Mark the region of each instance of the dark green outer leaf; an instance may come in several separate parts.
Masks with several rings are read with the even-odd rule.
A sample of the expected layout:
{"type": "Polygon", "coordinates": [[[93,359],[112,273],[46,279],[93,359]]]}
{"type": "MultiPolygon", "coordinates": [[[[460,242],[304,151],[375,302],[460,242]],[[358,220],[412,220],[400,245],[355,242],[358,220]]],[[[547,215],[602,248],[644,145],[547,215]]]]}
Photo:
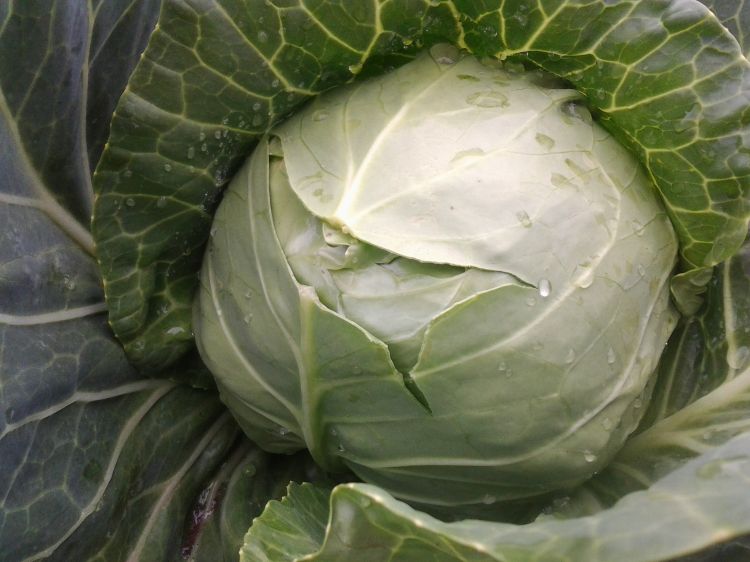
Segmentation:
{"type": "Polygon", "coordinates": [[[750,30],[750,7],[746,0],[699,0],[710,9],[735,37],[738,41],[745,55],[750,54],[750,45],[748,33],[750,30]]]}
{"type": "Polygon", "coordinates": [[[144,380],[135,372],[108,330],[92,240],[85,226],[91,204],[89,158],[102,149],[96,138],[106,134],[106,116],[124,87],[124,78],[138,55],[138,42],[155,18],[156,3],[130,0],[86,3],[82,1],[34,2],[0,2],[0,224],[0,400],[0,560],[11,562],[26,560],[169,560],[178,551],[184,518],[197,492],[236,439],[238,429],[215,396],[166,381],[144,380]]]}
{"type": "Polygon", "coordinates": [[[182,558],[190,562],[236,562],[245,534],[253,519],[260,515],[269,500],[283,498],[290,481],[321,481],[321,475],[306,453],[291,455],[268,455],[246,440],[242,440],[201,493],[190,517],[181,553],[182,558]]]}
{"type": "Polygon", "coordinates": [[[132,360],[144,369],[159,370],[192,348],[191,305],[202,249],[210,229],[211,215],[221,190],[261,134],[311,96],[352,79],[359,72],[372,75],[404,60],[418,47],[446,40],[486,56],[529,52],[530,59],[573,82],[602,114],[602,121],[643,159],[663,195],[681,241],[685,269],[709,267],[731,255],[743,240],[747,224],[746,193],[750,175],[750,156],[746,147],[750,67],[731,35],[695,0],[604,1],[520,0],[498,4],[494,2],[395,0],[381,4],[372,0],[317,2],[247,0],[179,1],[166,2],[159,26],[118,107],[109,146],[96,173],[98,196],[94,224],[112,324],[132,360]]]}

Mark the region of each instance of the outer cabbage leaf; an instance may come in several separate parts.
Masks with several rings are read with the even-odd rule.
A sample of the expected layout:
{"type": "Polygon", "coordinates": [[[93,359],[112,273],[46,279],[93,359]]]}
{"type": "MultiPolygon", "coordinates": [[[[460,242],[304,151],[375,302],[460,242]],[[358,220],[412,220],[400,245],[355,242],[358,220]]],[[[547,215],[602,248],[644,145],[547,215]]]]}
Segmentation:
{"type": "Polygon", "coordinates": [[[365,0],[350,2],[267,2],[263,0],[168,1],[144,58],[133,75],[114,118],[109,146],[97,171],[98,200],[94,223],[114,330],[137,365],[155,370],[173,361],[192,346],[190,312],[200,251],[209,235],[210,216],[222,188],[261,134],[311,96],[353,79],[359,73],[375,73],[400,62],[416,48],[447,40],[483,56],[528,53],[528,58],[571,81],[587,97],[608,128],[639,155],[660,190],[681,240],[685,269],[709,267],[731,255],[741,244],[747,225],[746,187],[750,162],[745,144],[749,66],[734,39],[704,7],[694,0],[621,2],[521,1],[500,4],[398,0],[383,4],[365,0]]]}
{"type": "Polygon", "coordinates": [[[0,557],[4,560],[122,560],[163,561],[179,550],[184,517],[199,490],[237,438],[238,428],[214,394],[184,388],[168,381],[145,380],[134,371],[108,329],[92,240],[86,226],[92,203],[90,164],[102,148],[110,114],[156,17],[158,3],[145,1],[70,2],[62,1],[42,3],[21,1],[0,3],[0,221],[4,225],[0,232],[0,557]]]}
{"type": "Polygon", "coordinates": [[[739,0],[732,2],[727,2],[720,0],[700,0],[703,4],[707,6],[737,39],[746,57],[750,52],[750,44],[748,41],[748,31],[750,31],[750,8],[747,4],[747,0],[739,0]]]}
{"type": "Polygon", "coordinates": [[[523,526],[475,521],[444,523],[416,511],[372,486],[361,484],[340,485],[328,497],[326,490],[306,486],[290,488],[288,496],[280,502],[271,502],[264,513],[248,531],[242,553],[242,562],[330,562],[356,560],[366,562],[392,561],[407,562],[429,560],[444,562],[490,561],[519,562],[529,560],[607,562],[657,562],[690,553],[750,532],[750,435],[742,435],[689,462],[657,482],[647,490],[631,494],[611,508],[596,515],[560,521],[542,521],[523,526]]]}
{"type": "Polygon", "coordinates": [[[290,481],[321,482],[322,476],[306,454],[287,456],[273,456],[261,451],[249,441],[242,439],[201,492],[189,518],[181,553],[182,559],[192,562],[236,562],[248,527],[253,519],[260,515],[269,500],[282,498],[290,481]]]}

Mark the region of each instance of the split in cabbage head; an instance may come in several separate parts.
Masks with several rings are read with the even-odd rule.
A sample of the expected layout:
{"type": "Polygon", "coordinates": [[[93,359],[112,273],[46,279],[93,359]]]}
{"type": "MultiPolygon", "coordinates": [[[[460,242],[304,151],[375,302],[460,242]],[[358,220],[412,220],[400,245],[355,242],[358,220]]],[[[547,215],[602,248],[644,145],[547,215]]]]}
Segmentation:
{"type": "Polygon", "coordinates": [[[485,64],[440,45],[396,72],[322,95],[267,136],[232,183],[216,215],[202,273],[202,288],[195,316],[197,340],[203,357],[218,381],[223,398],[248,435],[269,452],[290,452],[307,447],[318,463],[332,471],[349,470],[401,498],[424,505],[472,507],[534,496],[576,485],[606,465],[638,423],[650,393],[652,374],[678,316],[670,303],[669,284],[677,253],[676,236],[653,188],[637,161],[591,118],[580,94],[546,75],[498,63],[485,64]]]}

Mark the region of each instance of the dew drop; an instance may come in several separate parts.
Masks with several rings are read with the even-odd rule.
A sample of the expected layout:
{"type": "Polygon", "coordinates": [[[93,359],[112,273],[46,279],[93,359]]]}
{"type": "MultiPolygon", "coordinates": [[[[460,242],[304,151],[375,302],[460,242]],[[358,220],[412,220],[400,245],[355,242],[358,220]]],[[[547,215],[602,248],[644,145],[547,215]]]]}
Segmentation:
{"type": "Polygon", "coordinates": [[[532,226],[532,221],[526,211],[523,210],[516,213],[516,217],[521,225],[525,228],[528,228],[532,226]]]}
{"type": "Polygon", "coordinates": [[[453,65],[460,57],[460,53],[456,47],[449,44],[441,43],[430,48],[429,53],[435,62],[441,65],[453,65]]]}
{"type": "Polygon", "coordinates": [[[129,207],[134,207],[136,203],[134,199],[130,197],[129,197],[125,200],[125,204],[129,207]]]}
{"type": "Polygon", "coordinates": [[[253,111],[259,111],[261,108],[261,103],[259,102],[255,102],[252,106],[253,111]]]}
{"type": "Polygon", "coordinates": [[[605,431],[607,431],[611,430],[613,426],[612,421],[608,418],[604,418],[602,421],[602,426],[605,431]]]}
{"type": "Polygon", "coordinates": [[[204,141],[206,139],[206,135],[205,132],[200,132],[199,136],[199,140],[202,141],[204,141]]]}
{"type": "Polygon", "coordinates": [[[243,322],[247,325],[249,325],[250,324],[253,317],[252,314],[246,314],[243,318],[243,322]]]}
{"type": "Polygon", "coordinates": [[[555,145],[554,139],[542,133],[537,133],[535,137],[537,143],[548,150],[552,150],[555,145]]]}
{"type": "Polygon", "coordinates": [[[534,306],[536,303],[536,299],[533,297],[528,297],[525,301],[526,305],[530,307],[534,306]]]}
{"type": "Polygon", "coordinates": [[[164,164],[164,166],[163,167],[166,172],[171,172],[172,168],[173,167],[169,164],[164,164]]]}
{"type": "Polygon", "coordinates": [[[615,363],[616,359],[616,355],[614,349],[610,346],[607,353],[607,362],[609,365],[613,365],[615,363]]]}
{"type": "Polygon", "coordinates": [[[633,408],[636,409],[640,409],[642,406],[642,401],[640,398],[636,398],[633,403],[633,408]]]}
{"type": "Polygon", "coordinates": [[[200,148],[200,149],[202,152],[206,152],[207,150],[207,144],[205,143],[203,143],[200,148]]]}
{"type": "Polygon", "coordinates": [[[450,162],[452,163],[469,158],[477,158],[485,155],[485,151],[480,148],[477,147],[457,152],[453,157],[450,162]]]}
{"type": "Polygon", "coordinates": [[[159,196],[156,202],[156,207],[158,208],[162,208],[166,206],[167,202],[167,200],[165,196],[159,196]]]}
{"type": "Polygon", "coordinates": [[[574,349],[570,348],[565,358],[565,363],[567,364],[571,364],[575,361],[576,357],[576,353],[575,353],[574,349]]]}
{"type": "Polygon", "coordinates": [[[592,285],[594,278],[594,273],[592,268],[588,266],[582,265],[578,265],[574,273],[574,284],[579,287],[584,289],[589,287],[592,285]]]}
{"type": "Polygon", "coordinates": [[[643,265],[642,264],[638,264],[636,269],[640,277],[644,277],[646,273],[646,271],[643,265]]]}
{"type": "Polygon", "coordinates": [[[325,110],[319,110],[314,112],[312,116],[312,120],[316,122],[321,122],[325,120],[329,117],[329,112],[325,110]]]}
{"type": "Polygon", "coordinates": [[[744,455],[731,456],[733,457],[716,459],[705,464],[698,469],[696,473],[700,478],[713,478],[717,476],[729,474],[736,476],[743,476],[747,468],[748,457],[744,455]]]}
{"type": "Polygon", "coordinates": [[[495,497],[489,494],[485,494],[482,498],[482,503],[486,505],[489,505],[495,503],[496,499],[495,497]]]}
{"type": "Polygon", "coordinates": [[[726,359],[729,366],[734,369],[741,369],[746,366],[750,357],[750,349],[746,346],[741,346],[735,350],[728,350],[727,353],[726,359]]]}
{"type": "Polygon", "coordinates": [[[288,434],[289,433],[289,429],[284,427],[280,427],[278,431],[281,436],[284,436],[288,434]]]}
{"type": "Polygon", "coordinates": [[[509,103],[507,96],[503,93],[490,90],[487,91],[477,92],[467,97],[466,102],[471,105],[482,108],[490,108],[507,107],[509,103]]]}
{"type": "Polygon", "coordinates": [[[214,138],[218,140],[221,138],[221,130],[216,130],[214,133],[214,138]]]}
{"type": "Polygon", "coordinates": [[[586,450],[583,454],[585,462],[590,463],[592,463],[597,460],[597,456],[593,453],[590,451],[586,450]]]}
{"type": "Polygon", "coordinates": [[[580,120],[587,124],[593,124],[593,119],[588,109],[580,103],[576,101],[569,101],[561,104],[560,108],[562,113],[566,116],[571,118],[580,120]]]}
{"type": "Polygon", "coordinates": [[[356,75],[356,74],[360,73],[363,67],[364,66],[360,63],[356,63],[358,64],[353,64],[348,66],[348,68],[349,72],[356,75]]]}
{"type": "Polygon", "coordinates": [[[260,31],[259,31],[257,35],[258,41],[262,43],[266,43],[268,41],[269,37],[268,38],[268,33],[262,30],[260,31]]]}
{"type": "Polygon", "coordinates": [[[541,279],[538,284],[538,291],[541,298],[547,298],[551,293],[551,282],[547,279],[541,279]]]}
{"type": "Polygon", "coordinates": [[[179,326],[176,326],[169,328],[165,333],[170,336],[176,336],[186,332],[185,328],[179,326]]]}

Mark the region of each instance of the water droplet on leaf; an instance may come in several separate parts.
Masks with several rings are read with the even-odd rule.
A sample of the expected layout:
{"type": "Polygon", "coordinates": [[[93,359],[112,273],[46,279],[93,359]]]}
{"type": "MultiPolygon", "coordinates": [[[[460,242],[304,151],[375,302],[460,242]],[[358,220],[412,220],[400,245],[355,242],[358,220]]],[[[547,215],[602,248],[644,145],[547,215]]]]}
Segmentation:
{"type": "Polygon", "coordinates": [[[741,346],[736,349],[731,349],[727,351],[726,359],[729,366],[734,369],[741,369],[746,366],[750,357],[750,349],[746,346],[741,346]]]}
{"type": "Polygon", "coordinates": [[[616,359],[616,355],[614,349],[610,346],[607,353],[607,362],[609,365],[613,365],[615,363],[616,359]]]}
{"type": "Polygon", "coordinates": [[[319,110],[314,112],[312,116],[312,120],[316,122],[320,122],[326,120],[329,116],[329,112],[325,110],[319,110]]]}
{"type": "Polygon", "coordinates": [[[528,228],[532,226],[532,221],[526,211],[523,210],[516,213],[516,217],[520,223],[523,227],[528,228]]]}
{"type": "Polygon", "coordinates": [[[571,364],[575,361],[576,357],[576,353],[575,353],[574,349],[570,348],[565,358],[565,363],[567,364],[571,364]]]}
{"type": "Polygon", "coordinates": [[[541,279],[538,284],[538,289],[539,295],[543,298],[547,298],[551,293],[551,282],[547,279],[541,279]]]}
{"type": "Polygon", "coordinates": [[[507,107],[509,103],[507,96],[503,93],[490,90],[487,91],[477,92],[467,97],[466,102],[476,107],[485,108],[490,108],[507,107]]]}
{"type": "Polygon", "coordinates": [[[573,275],[574,277],[574,284],[579,287],[584,289],[589,287],[592,285],[594,278],[594,274],[593,270],[590,266],[584,265],[578,265],[575,270],[573,275]]]}
{"type": "Polygon", "coordinates": [[[434,46],[429,50],[430,55],[437,64],[444,65],[453,65],[460,57],[460,53],[456,47],[449,44],[442,43],[434,46]]]}
{"type": "Polygon", "coordinates": [[[548,150],[552,150],[555,145],[554,139],[542,133],[537,133],[535,137],[536,141],[542,146],[548,150]]]}

